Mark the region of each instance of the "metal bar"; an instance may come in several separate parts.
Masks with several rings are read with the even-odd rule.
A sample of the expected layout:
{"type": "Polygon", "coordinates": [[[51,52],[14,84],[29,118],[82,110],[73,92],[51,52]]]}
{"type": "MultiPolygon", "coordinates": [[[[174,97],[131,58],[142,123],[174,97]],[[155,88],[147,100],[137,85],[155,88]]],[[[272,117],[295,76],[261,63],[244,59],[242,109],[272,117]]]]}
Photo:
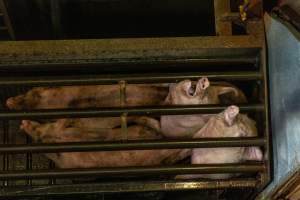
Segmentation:
{"type": "Polygon", "coordinates": [[[157,140],[135,141],[126,142],[126,143],[120,141],[104,142],[88,142],[66,143],[58,143],[36,144],[29,144],[25,145],[21,144],[8,144],[0,146],[0,153],[23,153],[28,152],[35,153],[70,152],[97,151],[130,150],[157,149],[167,149],[190,148],[206,148],[229,147],[238,147],[259,146],[263,146],[266,141],[262,138],[200,138],[202,139],[176,140],[157,140]]]}
{"type": "Polygon", "coordinates": [[[120,81],[126,81],[127,84],[154,83],[163,83],[176,82],[187,79],[191,79],[193,80],[198,79],[202,77],[206,77],[213,81],[214,80],[247,80],[258,80],[262,79],[262,75],[258,72],[254,71],[249,71],[245,72],[225,72],[203,73],[196,72],[190,73],[180,73],[142,74],[120,75],[105,75],[93,76],[89,75],[75,76],[69,76],[47,77],[43,76],[33,77],[8,77],[10,78],[1,77],[0,82],[0,86],[30,86],[69,85],[95,85],[99,84],[103,85],[108,84],[119,84],[120,81]]]}
{"type": "MultiPolygon", "coordinates": [[[[51,170],[55,168],[55,164],[51,159],[49,162],[49,169],[51,170]]],[[[56,179],[54,178],[50,178],[49,180],[49,184],[54,185],[56,184],[56,179]]]]}
{"type": "Polygon", "coordinates": [[[5,25],[6,26],[10,36],[12,40],[13,40],[17,39],[15,38],[15,34],[12,26],[11,21],[8,14],[5,3],[3,0],[0,0],[0,9],[3,14],[4,21],[5,25]]]}
{"type": "Polygon", "coordinates": [[[35,186],[29,187],[17,186],[13,188],[7,187],[1,189],[0,194],[2,196],[35,196],[54,195],[77,194],[95,194],[104,193],[139,192],[162,191],[203,190],[210,189],[218,189],[235,188],[239,189],[248,188],[254,188],[258,185],[258,181],[254,179],[234,179],[232,180],[208,180],[182,181],[178,180],[176,181],[172,180],[164,181],[151,181],[123,182],[103,183],[85,184],[72,184],[68,185],[42,186],[35,186]]]}
{"type": "MultiPolygon", "coordinates": [[[[150,116],[157,115],[176,115],[195,114],[199,114],[203,113],[207,114],[218,113],[226,109],[229,106],[213,105],[199,105],[195,106],[176,106],[154,107],[139,107],[117,108],[99,108],[77,109],[54,109],[34,110],[12,111],[8,111],[4,110],[0,111],[0,119],[5,119],[9,120],[16,119],[42,119],[75,118],[103,117],[117,117],[125,113],[129,116],[142,115],[146,115],[150,116]]],[[[240,111],[243,112],[257,112],[264,111],[264,104],[252,104],[250,105],[239,105],[240,111]]]]}
{"type": "MultiPolygon", "coordinates": [[[[3,144],[5,145],[9,143],[9,132],[8,134],[9,126],[8,128],[9,124],[8,125],[9,121],[5,120],[2,121],[3,125],[3,144]]],[[[3,172],[5,172],[9,170],[9,159],[8,154],[4,154],[3,157],[3,172]]],[[[5,179],[4,178],[3,185],[3,186],[7,186],[8,185],[8,181],[5,179]]]]}
{"type": "MultiPolygon", "coordinates": [[[[122,113],[120,117],[121,123],[122,139],[124,141],[126,141],[128,138],[127,121],[127,113],[122,113]]],[[[120,81],[119,86],[120,84],[120,107],[125,107],[126,103],[126,82],[124,81],[120,81]]]]}
{"type": "Polygon", "coordinates": [[[0,26],[0,31],[4,31],[8,30],[8,28],[4,26],[0,26]]]}
{"type": "Polygon", "coordinates": [[[127,121],[127,114],[125,113],[121,115],[121,123],[122,139],[123,141],[127,141],[128,140],[128,136],[127,121]]]}
{"type": "Polygon", "coordinates": [[[212,54],[212,50],[217,49],[222,49],[222,52],[228,54],[228,56],[234,52],[241,51],[242,48],[260,48],[263,44],[263,38],[258,38],[254,36],[245,35],[243,36],[219,36],[197,37],[193,37],[139,38],[109,39],[70,40],[27,41],[7,42],[1,43],[0,50],[0,63],[7,62],[12,64],[21,63],[41,63],[41,61],[49,63],[65,63],[71,62],[76,63],[81,62],[81,64],[92,61],[102,59],[107,61],[113,59],[118,59],[157,58],[161,58],[166,57],[170,58],[191,57],[199,57],[204,52],[212,54]]]}
{"type": "MultiPolygon", "coordinates": [[[[257,191],[258,194],[260,192],[271,182],[272,178],[273,169],[272,162],[273,158],[272,151],[272,142],[270,127],[271,129],[270,122],[271,117],[270,119],[269,100],[270,102],[269,95],[269,82],[268,78],[269,72],[267,68],[267,58],[266,43],[264,43],[261,53],[260,58],[260,71],[263,77],[264,77],[262,83],[260,90],[260,98],[265,100],[264,101],[265,112],[262,113],[264,121],[263,126],[264,130],[263,135],[264,138],[266,138],[266,142],[264,148],[264,152],[268,159],[267,158],[265,162],[266,166],[266,170],[265,172],[260,174],[261,176],[261,183],[260,187],[257,191]]],[[[261,37],[264,38],[263,32],[259,32],[261,33],[261,37]]],[[[260,24],[260,27],[263,27],[263,24],[260,24]]]]}
{"type": "Polygon", "coordinates": [[[60,37],[62,33],[61,18],[60,1],[58,0],[52,0],[50,1],[51,9],[51,14],[52,26],[55,38],[60,38],[60,37]]]}
{"type": "MultiPolygon", "coordinates": [[[[32,170],[32,154],[31,152],[27,152],[26,155],[26,170],[32,170]]],[[[31,139],[27,134],[26,138],[26,142],[27,144],[25,145],[29,145],[33,142],[31,142],[31,139]]],[[[32,185],[32,179],[27,179],[27,185],[32,185]]]]}
{"type": "Polygon", "coordinates": [[[210,57],[206,56],[191,57],[177,58],[179,57],[169,58],[154,58],[136,59],[132,58],[130,59],[126,58],[118,59],[108,59],[110,60],[100,59],[74,62],[65,60],[63,64],[62,61],[51,62],[46,60],[38,60],[40,62],[23,60],[18,63],[12,62],[14,61],[2,60],[0,62],[0,69],[4,71],[6,70],[15,71],[25,70],[28,71],[34,70],[45,71],[53,70],[54,71],[67,70],[65,69],[73,70],[82,69],[83,65],[86,66],[85,70],[99,71],[99,66],[109,66],[110,68],[116,66],[126,66],[127,67],[139,65],[169,65],[169,67],[185,65],[189,64],[189,65],[201,67],[202,66],[225,66],[223,65],[232,66],[237,66],[242,67],[243,65],[256,64],[257,62],[257,54],[258,50],[254,48],[253,52],[249,52],[247,56],[243,55],[231,55],[227,57],[215,55],[210,57]],[[62,68],[54,68],[58,66],[62,68]]]}
{"type": "Polygon", "coordinates": [[[248,173],[264,171],[266,167],[261,163],[251,163],[247,164],[217,164],[197,165],[181,166],[183,165],[173,166],[162,166],[140,167],[116,167],[112,168],[84,169],[67,169],[45,170],[40,170],[30,171],[24,170],[0,172],[0,180],[7,179],[23,179],[32,178],[37,179],[50,178],[60,178],[79,177],[98,176],[102,177],[121,176],[135,176],[154,175],[158,175],[165,174],[163,175],[180,174],[204,174],[227,173],[248,173]]]}
{"type": "Polygon", "coordinates": [[[231,12],[230,5],[230,0],[214,0],[214,7],[215,23],[216,35],[232,35],[232,28],[231,21],[224,21],[220,19],[222,19],[224,15],[231,12]]]}

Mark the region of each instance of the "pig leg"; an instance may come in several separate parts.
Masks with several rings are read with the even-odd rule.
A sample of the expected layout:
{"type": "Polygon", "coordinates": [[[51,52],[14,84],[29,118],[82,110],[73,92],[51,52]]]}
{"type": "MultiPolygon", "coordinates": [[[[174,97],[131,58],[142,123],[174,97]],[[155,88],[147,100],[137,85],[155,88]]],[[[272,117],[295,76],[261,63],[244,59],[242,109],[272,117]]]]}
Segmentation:
{"type": "Polygon", "coordinates": [[[247,103],[247,99],[243,92],[233,86],[232,87],[230,86],[214,86],[216,90],[216,95],[219,96],[225,94],[233,94],[232,99],[235,101],[232,103],[247,103]]]}
{"type": "Polygon", "coordinates": [[[33,141],[37,141],[41,140],[42,136],[42,132],[39,131],[39,127],[42,125],[40,123],[33,121],[25,120],[24,119],[21,123],[20,129],[25,131],[28,134],[35,140],[33,141]]]}
{"type": "MultiPolygon", "coordinates": [[[[117,128],[121,126],[121,121],[120,117],[108,117],[104,118],[87,118],[65,119],[60,119],[55,122],[57,125],[58,123],[60,128],[83,128],[87,130],[90,130],[99,131],[117,128]]],[[[156,119],[144,116],[140,117],[128,117],[127,119],[127,123],[131,123],[134,122],[135,124],[145,126],[157,132],[160,132],[160,122],[156,119]]]]}
{"type": "Polygon", "coordinates": [[[93,130],[95,129],[90,130],[87,128],[79,128],[75,127],[66,128],[66,124],[68,121],[63,119],[56,123],[40,124],[38,122],[26,120],[22,120],[21,129],[31,136],[35,141],[40,141],[50,143],[58,141],[63,142],[75,142],[86,141],[101,140],[105,140],[117,134],[113,129],[97,129],[97,131],[93,130]]]}
{"type": "Polygon", "coordinates": [[[138,117],[132,120],[136,123],[136,124],[148,127],[159,133],[161,133],[161,131],[160,122],[157,120],[156,119],[144,116],[140,117],[138,117]]]}
{"type": "Polygon", "coordinates": [[[179,153],[171,155],[165,159],[164,159],[162,163],[174,163],[174,160],[180,161],[190,156],[192,152],[192,150],[190,149],[182,149],[179,153]]]}

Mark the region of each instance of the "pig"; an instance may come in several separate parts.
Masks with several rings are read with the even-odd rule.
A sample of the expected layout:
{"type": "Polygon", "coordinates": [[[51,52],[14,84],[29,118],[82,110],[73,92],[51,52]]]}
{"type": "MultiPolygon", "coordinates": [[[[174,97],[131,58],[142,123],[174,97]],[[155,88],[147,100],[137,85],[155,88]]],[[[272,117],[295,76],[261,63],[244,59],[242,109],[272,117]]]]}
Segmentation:
{"type": "MultiPolygon", "coordinates": [[[[75,128],[79,128],[91,130],[95,130],[95,131],[103,129],[112,129],[116,128],[121,127],[121,118],[119,117],[100,117],[96,118],[74,118],[62,119],[58,119],[53,122],[53,124],[55,123],[60,124],[60,127],[70,128],[71,127],[75,128]]],[[[146,126],[155,130],[159,130],[159,128],[160,124],[158,123],[156,119],[150,117],[144,116],[130,116],[126,118],[127,124],[136,124],[146,126]],[[149,127],[148,124],[152,124],[149,127]]]]}
{"type": "MultiPolygon", "coordinates": [[[[122,133],[121,128],[112,128],[88,127],[88,124],[84,127],[74,127],[70,125],[68,119],[61,119],[55,122],[42,124],[36,121],[24,120],[21,123],[20,129],[24,131],[32,137],[36,141],[42,141],[48,143],[55,142],[57,139],[61,142],[70,142],[93,141],[109,141],[120,140],[124,139],[122,133]]],[[[131,140],[140,139],[138,140],[149,139],[160,139],[163,137],[154,131],[146,127],[138,125],[128,126],[128,134],[126,139],[131,140]]]]}
{"type": "MultiPolygon", "coordinates": [[[[143,166],[149,166],[165,164],[167,165],[175,163],[189,156],[190,156],[190,149],[165,149],[161,150],[135,150],[100,152],[73,152],[51,153],[45,155],[54,162],[60,168],[84,168],[107,167],[143,166]]],[[[40,141],[46,143],[76,142],[81,141],[94,141],[100,138],[102,140],[122,140],[122,134],[120,129],[114,130],[109,130],[109,134],[102,132],[96,132],[83,129],[71,129],[59,127],[59,124],[40,124],[37,122],[26,120],[22,120],[22,129],[36,141],[40,141]]],[[[160,139],[161,135],[157,134],[151,130],[140,126],[133,126],[128,128],[128,139],[160,139]]]]}
{"type": "MultiPolygon", "coordinates": [[[[212,116],[204,126],[204,127],[197,132],[192,138],[211,138],[234,137],[253,137],[257,136],[257,130],[254,121],[243,114],[239,114],[239,108],[236,106],[229,106],[225,111],[217,115],[212,116]]],[[[198,148],[192,149],[191,162],[193,164],[210,164],[233,163],[238,163],[246,161],[263,161],[263,153],[259,147],[229,147],[227,148],[198,148]]],[[[224,179],[229,178],[236,175],[230,174],[200,174],[196,175],[179,175],[175,178],[182,179],[202,178],[219,179],[224,179]]]]}
{"type": "MultiPolygon", "coordinates": [[[[231,99],[235,102],[230,103],[245,103],[248,101],[242,91],[235,87],[227,83],[224,83],[211,85],[208,79],[205,77],[198,80],[198,82],[193,82],[189,80],[185,80],[176,84],[170,85],[169,93],[165,101],[165,104],[170,105],[190,105],[213,104],[221,104],[219,96],[223,94],[229,93],[233,94],[231,99]]],[[[160,127],[163,135],[169,138],[192,138],[194,134],[203,127],[212,115],[208,114],[196,114],[194,115],[169,115],[161,116],[160,127]]]]}
{"type": "MultiPolygon", "coordinates": [[[[73,108],[98,107],[112,107],[121,106],[120,97],[120,85],[95,85],[93,86],[69,86],[49,88],[41,87],[32,89],[25,94],[9,98],[6,103],[8,108],[20,110],[21,109],[50,109],[73,108]]],[[[146,106],[160,104],[162,103],[167,95],[168,91],[167,87],[162,85],[139,85],[127,85],[126,90],[126,97],[125,106],[146,106]]],[[[121,126],[120,117],[108,117],[106,118],[88,118],[66,119],[61,119],[65,122],[63,124],[74,127],[83,128],[115,128],[121,126]]],[[[128,122],[130,123],[138,118],[128,117],[128,122]]],[[[143,124],[146,118],[144,119],[140,118],[135,122],[140,122],[143,124]]],[[[154,121],[149,118],[149,122],[154,121]]]]}
{"type": "MultiPolygon", "coordinates": [[[[44,87],[40,87],[34,88],[23,95],[21,95],[7,99],[6,104],[8,108],[17,110],[26,109],[50,109],[73,108],[98,107],[116,107],[121,106],[120,97],[120,85],[94,85],[92,86],[68,86],[48,88],[44,87]]],[[[125,95],[126,97],[124,106],[145,106],[161,104],[169,93],[167,87],[155,85],[133,85],[127,85],[125,95]]]]}

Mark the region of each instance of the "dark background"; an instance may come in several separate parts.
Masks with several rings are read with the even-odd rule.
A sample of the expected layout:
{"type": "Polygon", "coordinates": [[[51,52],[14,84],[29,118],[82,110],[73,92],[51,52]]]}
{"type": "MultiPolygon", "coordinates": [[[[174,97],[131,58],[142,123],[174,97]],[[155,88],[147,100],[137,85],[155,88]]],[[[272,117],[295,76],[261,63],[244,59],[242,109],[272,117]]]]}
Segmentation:
{"type": "MultiPolygon", "coordinates": [[[[149,37],[180,36],[215,35],[214,25],[213,0],[207,0],[203,1],[195,0],[6,0],[9,15],[18,40],[47,39],[84,38],[109,38],[132,37],[149,37]],[[55,15],[51,14],[55,6],[55,2],[57,2],[55,15]]],[[[276,5],[276,0],[264,0],[264,6],[267,12],[276,5]]],[[[240,0],[232,0],[233,4],[240,0]]]]}

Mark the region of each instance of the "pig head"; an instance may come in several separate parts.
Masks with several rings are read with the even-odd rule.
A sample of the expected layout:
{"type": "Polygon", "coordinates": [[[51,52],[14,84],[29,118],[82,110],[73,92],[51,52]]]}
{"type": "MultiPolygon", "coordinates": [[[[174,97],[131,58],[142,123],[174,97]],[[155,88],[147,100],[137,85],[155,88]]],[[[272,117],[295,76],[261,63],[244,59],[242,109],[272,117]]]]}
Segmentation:
{"type": "MultiPolygon", "coordinates": [[[[241,91],[235,87],[227,83],[210,85],[209,81],[205,76],[196,82],[193,82],[189,80],[185,80],[177,84],[172,84],[169,89],[169,93],[165,101],[166,104],[173,105],[190,105],[213,104],[217,104],[221,103],[219,97],[220,95],[230,93],[232,94],[234,103],[247,102],[245,95],[241,91]]],[[[206,114],[196,114],[194,115],[169,115],[161,116],[161,131],[166,137],[175,138],[191,138],[198,130],[202,128],[212,115],[206,114]]]]}
{"type": "MultiPolygon", "coordinates": [[[[195,134],[193,138],[211,138],[234,137],[253,137],[257,136],[257,130],[255,126],[255,122],[249,118],[245,115],[239,113],[239,108],[235,106],[230,106],[223,112],[217,115],[211,117],[204,127],[195,134]]],[[[259,147],[233,147],[231,148],[197,148],[192,150],[192,155],[191,160],[192,164],[210,164],[233,163],[238,163],[250,160],[258,161],[262,161],[263,157],[263,153],[259,147]]],[[[200,174],[198,175],[185,175],[177,176],[177,178],[204,178],[219,179],[228,178],[233,176],[233,174],[200,174]]]]}

